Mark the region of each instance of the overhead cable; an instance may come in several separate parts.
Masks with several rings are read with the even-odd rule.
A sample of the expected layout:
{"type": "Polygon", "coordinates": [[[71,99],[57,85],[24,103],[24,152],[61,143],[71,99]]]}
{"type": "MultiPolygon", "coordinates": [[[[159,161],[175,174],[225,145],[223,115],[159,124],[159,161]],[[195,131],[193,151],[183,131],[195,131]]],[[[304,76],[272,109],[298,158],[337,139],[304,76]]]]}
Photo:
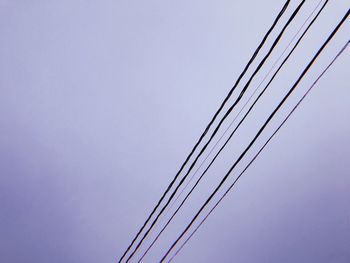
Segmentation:
{"type": "Polygon", "coordinates": [[[173,243],[161,260],[162,263],[170,253],[175,246],[191,227],[203,210],[208,204],[222,186],[238,163],[239,163],[248,151],[252,146],[263,131],[274,116],[281,107],[292,93],[298,85],[308,71],[321,53],[334,36],[339,29],[348,17],[350,11],[349,9],[342,19],[327,39],[308,64],[299,77],[295,83],[288,92],[271,114],[259,130],[253,139],[242,153],[229,170],[219,184],[215,189],[196,214],[192,219],[185,229],[178,237],[173,243]]]}
{"type": "Polygon", "coordinates": [[[290,17],[277,37],[271,47],[267,53],[261,61],[244,87],[238,97],[235,101],[230,107],[220,121],[207,142],[203,147],[191,165],[184,177],[180,181],[166,203],[162,208],[156,217],[151,224],[151,225],[145,233],[133,251],[128,258],[127,262],[130,260],[139,248],[164,211],[171,201],[180,187],[186,179],[198,160],[212,140],[218,131],[225,120],[230,114],[235,107],[242,98],[248,87],[255,76],[259,71],[266,61],[278,43],[283,35],[283,34],[300,10],[306,0],[303,0],[298,6],[290,17]]]}
{"type": "Polygon", "coordinates": [[[295,44],[294,46],[287,56],[283,61],[270,80],[250,107],[249,109],[241,120],[230,135],[223,145],[203,172],[189,192],[164,226],[144,253],[139,261],[140,262],[152,247],[163,232],[168,226],[180,209],[184,204],[193,191],[207,172],[216,159],[222,151],[227,145],[229,141],[230,141],[237,130],[249,114],[269,86],[286,62],[290,57],[303,38],[314,22],[315,22],[319,15],[325,7],[329,0],[326,0],[321,8],[313,19],[295,44]]]}
{"type": "Polygon", "coordinates": [[[209,130],[219,114],[227,102],[238,85],[240,81],[247,71],[266,41],[268,37],[273,30],[280,19],[286,10],[291,0],[287,0],[279,13],[275,19],[272,25],[267,32],[258,46],[253,55],[250,59],[242,72],[224,100],[217,111],[214,115],[190,153],[187,157],[185,161],[181,166],[180,170],[176,174],[164,193],[144,223],[135,236],[132,241],[119,260],[120,263],[129,251],[146,226],[156,211],[167,194],[175,182],[185,166],[186,165],[209,130]]]}
{"type": "Polygon", "coordinates": [[[305,93],[299,100],[298,102],[289,113],[282,122],[255,155],[253,158],[243,170],[236,179],[216,203],[212,209],[208,213],[201,221],[200,223],[194,230],[191,234],[180,247],[176,252],[170,259],[169,262],[173,260],[175,257],[183,248],[197,231],[207,219],[220,203],[232,189],[240,178],[257,158],[261,153],[267,145],[286,122],[303,101],[318,82],[334,63],[342,54],[350,43],[350,39],[342,48],[328,65],[322,72],[305,93]]]}
{"type": "Polygon", "coordinates": [[[268,72],[266,73],[264,77],[257,86],[254,91],[249,97],[238,113],[235,116],[232,120],[230,124],[225,130],[215,144],[210,150],[210,151],[206,156],[201,162],[201,163],[178,195],[177,196],[170,205],[167,212],[170,210],[177,201],[179,197],[183,194],[184,191],[192,181],[195,176],[215,149],[220,142],[227,133],[239,116],[264,82],[272,71],[283,56],[287,51],[290,46],[297,36],[301,31],[305,25],[316,11],[323,1],[324,0],[320,0],[316,6],[300,27],[278,58],[276,59],[274,63],[270,68],[268,72]]]}

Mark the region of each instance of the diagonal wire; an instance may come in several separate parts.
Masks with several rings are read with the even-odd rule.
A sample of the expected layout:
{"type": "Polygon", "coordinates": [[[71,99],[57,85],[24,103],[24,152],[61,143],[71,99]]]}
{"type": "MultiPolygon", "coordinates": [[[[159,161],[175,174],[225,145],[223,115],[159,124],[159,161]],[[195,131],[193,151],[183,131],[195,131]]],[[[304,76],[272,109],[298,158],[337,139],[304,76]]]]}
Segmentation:
{"type": "Polygon", "coordinates": [[[132,241],[119,260],[120,263],[125,257],[150,220],[173,185],[177,179],[179,175],[192,156],[195,151],[209,130],[211,126],[216,119],[219,114],[238,85],[240,81],[245,74],[266,41],[268,37],[286,10],[291,0],[287,0],[277,16],[274,21],[272,25],[267,32],[258,46],[253,55],[248,62],[244,69],[240,75],[224,100],[217,111],[214,115],[202,134],[183,164],[182,164],[180,169],[175,176],[150,214],[132,241]]]}
{"type": "Polygon", "coordinates": [[[220,121],[219,123],[213,132],[207,143],[205,144],[185,175],[181,180],[175,189],[166,203],[153,221],[151,225],[141,239],[136,247],[130,255],[127,260],[127,262],[130,260],[139,248],[147,236],[158,220],[161,215],[169,204],[180,187],[183,183],[194,166],[199,158],[203,153],[218,131],[222,124],[229,115],[234,108],[236,106],[243,96],[248,87],[255,76],[259,71],[270,55],[281,38],[283,34],[289,25],[294,19],[297,14],[305,2],[305,0],[303,0],[298,6],[290,17],[278,36],[277,37],[268,52],[259,64],[258,66],[244,87],[236,100],[227,111],[220,121]]]}
{"type": "Polygon", "coordinates": [[[178,237],[171,246],[165,254],[161,260],[162,263],[179,241],[186,233],[198,217],[203,210],[222,186],[232,171],[245,155],[252,146],[274,116],[280,108],[292,93],[298,85],[307,72],[330,41],[344,22],[348,17],[350,10],[347,11],[347,12],[339,23],[321,47],[317,52],[301,74],[298,79],[278,105],[271,114],[262,126],[258,132],[253,139],[232,166],[226,174],[222,180],[202,206],[182,233],[178,237]]]}
{"type": "MultiPolygon", "coordinates": [[[[235,116],[229,125],[220,137],[216,142],[214,146],[210,150],[210,151],[202,161],[198,167],[195,171],[191,176],[189,180],[177,196],[171,203],[164,215],[164,218],[177,202],[179,198],[183,195],[184,190],[188,188],[188,186],[192,181],[209,157],[213,152],[223,138],[227,133],[239,116],[246,107],[261,86],[281,59],[303,28],[310,19],[317,9],[321,4],[323,0],[320,0],[308,17],[305,20],[288,44],[280,55],[275,61],[258,85],[245,103],[240,110],[235,116]]],[[[153,232],[153,228],[150,233],[151,235],[153,232]]],[[[138,261],[140,262],[143,257],[138,261]]]]}
{"type": "Polygon", "coordinates": [[[245,119],[249,114],[257,102],[267,89],[276,76],[289,58],[295,50],[298,45],[309,29],[316,20],[328,2],[327,0],[323,5],[316,15],[313,19],[295,44],[293,48],[281,64],[272,77],[268,83],[253,103],[242,119],[230,135],[226,141],[217,153],[213,159],[201,175],[195,184],[191,189],[184,199],[162,229],[148,248],[144,253],[139,262],[141,261],[163,232],[170,223],[191,194],[206,173],[214,162],[221,152],[226,146],[245,119]]]}
{"type": "Polygon", "coordinates": [[[272,71],[283,56],[291,45],[292,43],[305,25],[309,20],[321,4],[323,0],[320,0],[318,4],[300,27],[281,54],[276,60],[272,66],[259,84],[254,91],[250,96],[243,106],[242,106],[240,110],[235,116],[228,127],[226,128],[224,132],[220,137],[207,155],[193,174],[174,201],[172,203],[169,208],[167,212],[169,212],[169,211],[177,201],[179,197],[183,194],[184,191],[192,181],[194,177],[198,172],[215,149],[219,143],[227,133],[239,116],[264,82],[272,71]]]}
{"type": "Polygon", "coordinates": [[[250,107],[249,109],[225,142],[204,171],[184,199],[170,218],[147,249],[143,254],[139,261],[140,262],[145,256],[158,239],[163,232],[167,227],[184,204],[193,191],[197,186],[206,173],[214,162],[221,152],[226,146],[233,136],[237,130],[249,114],[256,104],[261,97],[267,89],[276,76],[295,50],[305,35],[312,25],[316,20],[327,4],[329,0],[327,0],[310,23],[303,33],[299,38],[292,49],[284,60],[274,74],[270,80],[250,107]]]}
{"type": "Polygon", "coordinates": [[[258,151],[253,158],[239,175],[237,178],[230,186],[209,212],[202,220],[198,226],[194,230],[191,234],[180,247],[176,252],[170,259],[169,262],[173,260],[176,256],[182,249],[197,231],[215,209],[231,190],[235,185],[239,179],[256,159],[280,129],[286,122],[303,101],[318,82],[334,63],[342,54],[350,43],[350,39],[342,48],[338,53],[312,84],[306,92],[297,103],[286,117],[265,143],[258,151]]]}

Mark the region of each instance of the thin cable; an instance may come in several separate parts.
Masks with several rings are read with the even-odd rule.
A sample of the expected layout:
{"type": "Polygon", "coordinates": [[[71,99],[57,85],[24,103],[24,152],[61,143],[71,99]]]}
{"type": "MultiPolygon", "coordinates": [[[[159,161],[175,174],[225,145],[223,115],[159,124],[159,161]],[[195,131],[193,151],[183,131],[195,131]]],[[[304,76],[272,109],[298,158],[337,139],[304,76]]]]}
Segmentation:
{"type": "Polygon", "coordinates": [[[213,192],[205,202],[193,218],[190,223],[180,235],[172,245],[160,261],[163,262],[175,246],[179,241],[185,234],[195,221],[206,206],[214,196],[221,187],[228,177],[232,171],[245,155],[255,142],[270,121],[284,103],[292,93],[297,86],[310,68],[323,50],[334,36],[338,30],[347,18],[349,14],[350,10],[348,10],[344,17],[324,43],[321,48],[320,48],[301,74],[298,79],[289,91],[271,114],[250,143],[233,165],[213,192]]]}
{"type": "Polygon", "coordinates": [[[195,229],[176,252],[170,259],[169,262],[171,262],[187,243],[216,208],[219,204],[222,201],[235,185],[239,179],[246,171],[250,166],[257,158],[267,145],[286,122],[303,101],[318,82],[329,69],[333,64],[342,54],[348,46],[350,43],[350,39],[338,53],[313,83],[302,97],[286,117],[265,143],[259,150],[253,158],[239,175],[237,178],[231,185],[217,202],[214,206],[195,229]]]}
{"type": "Polygon", "coordinates": [[[277,59],[259,84],[254,91],[250,96],[243,106],[242,106],[240,110],[235,116],[229,125],[224,132],[217,141],[205,158],[201,163],[179,194],[169,207],[167,213],[166,211],[166,215],[169,211],[177,201],[184,191],[192,181],[200,169],[212,153],[222,139],[226,134],[238,117],[248,104],[256,93],[266,79],[286,52],[299,33],[300,33],[302,29],[312,16],[323,1],[324,0],[320,0],[316,7],[315,7],[311,13],[300,27],[281,54],[277,59]]]}
{"type": "Polygon", "coordinates": [[[220,128],[225,119],[226,119],[237,104],[240,101],[252,80],[261,68],[272,52],[275,47],[278,43],[286,29],[293,20],[305,2],[305,0],[303,0],[295,10],[287,22],[269,50],[256,69],[244,87],[236,100],[227,111],[218,124],[208,141],[203,147],[195,159],[185,175],[181,180],[175,189],[166,203],[158,214],[154,220],[151,225],[143,236],[134,250],[130,255],[127,260],[127,262],[132,258],[143,242],[148,235],[150,231],[158,220],[160,216],[164,211],[171,201],[176,193],[187,177],[190,172],[193,168],[198,160],[214,137],[220,128]]]}
{"type": "Polygon", "coordinates": [[[212,118],[197,142],[193,148],[183,164],[182,164],[180,169],[175,176],[152,211],[132,241],[119,260],[119,263],[123,260],[137,239],[148,223],[171,188],[177,179],[179,175],[192,156],[195,151],[209,130],[211,126],[216,119],[218,115],[221,111],[228,100],[238,85],[240,81],[245,74],[266,41],[268,37],[273,30],[280,19],[286,10],[291,0],[287,0],[283,7],[275,19],[272,25],[267,32],[258,46],[253,55],[250,59],[242,72],[231,89],[226,97],[221,104],[219,108],[212,118]]]}
{"type": "MultiPolygon", "coordinates": [[[[299,28],[283,51],[275,61],[268,71],[248,99],[237,114],[235,116],[228,127],[225,130],[210,151],[206,156],[201,162],[199,166],[196,170],[192,175],[189,180],[177,196],[171,203],[167,210],[163,216],[165,217],[177,202],[179,198],[183,195],[184,190],[188,188],[188,186],[193,180],[195,176],[202,167],[212,153],[223,138],[227,133],[228,131],[239,116],[246,107],[263,83],[267,78],[272,71],[291,45],[292,43],[305,25],[310,19],[324,0],[320,0],[308,17],[307,17],[303,23],[299,28]]],[[[151,234],[153,234],[153,228],[150,233],[151,234]]],[[[139,262],[141,261],[143,257],[138,261],[139,262]]]]}
{"type": "Polygon", "coordinates": [[[226,141],[220,149],[212,160],[191,189],[173,214],[158,234],[151,244],[143,254],[139,261],[140,262],[145,256],[160,236],[170,223],[192,193],[211,166],[222,151],[226,146],[233,136],[237,130],[249,114],[264,93],[270,85],[276,76],[295,50],[307,32],[316,20],[327,4],[329,0],[327,0],[314,18],[313,19],[295,44],[293,48],[281,64],[272,77],[265,87],[258,96],[248,110],[244,116],[235,128],[226,141]]]}

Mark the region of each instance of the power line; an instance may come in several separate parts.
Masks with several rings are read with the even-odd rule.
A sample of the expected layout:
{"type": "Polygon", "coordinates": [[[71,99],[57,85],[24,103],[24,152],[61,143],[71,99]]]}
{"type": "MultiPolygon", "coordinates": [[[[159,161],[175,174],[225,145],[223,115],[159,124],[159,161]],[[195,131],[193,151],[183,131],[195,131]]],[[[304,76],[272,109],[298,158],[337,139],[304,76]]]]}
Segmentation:
{"type": "Polygon", "coordinates": [[[235,101],[230,107],[222,118],[213,132],[207,143],[203,146],[201,150],[191,165],[184,177],[182,178],[177,186],[166,203],[153,221],[150,226],[141,239],[136,247],[130,255],[127,260],[127,262],[130,260],[139,248],[147,236],[158,220],[160,216],[164,211],[171,201],[175,195],[179,188],[181,186],[196,163],[214,137],[218,131],[222,124],[232,111],[241,99],[251,82],[255,76],[259,71],[266,61],[281,38],[283,34],[289,25],[294,19],[304,4],[306,0],[303,0],[298,6],[290,17],[287,22],[284,26],[280,33],[275,40],[268,52],[261,61],[244,87],[238,97],[235,101]]]}
{"type": "Polygon", "coordinates": [[[255,142],[270,121],[294,90],[300,82],[310,68],[323,50],[334,36],[338,30],[342,25],[347,18],[349,14],[350,10],[349,9],[342,19],[327,39],[303,71],[296,82],[274,110],[265,122],[253,139],[247,147],[226,174],[222,180],[213,192],[205,202],[182,233],[178,237],[168,250],[161,260],[163,262],[175,246],[179,241],[185,234],[196,220],[200,214],[224,183],[232,171],[245,155],[251,147],[255,142]]]}
{"type": "Polygon", "coordinates": [[[319,2],[310,14],[305,20],[288,44],[285,48],[281,54],[276,60],[267,73],[245,103],[241,108],[240,110],[235,116],[228,127],[225,130],[210,151],[203,160],[179,194],[172,203],[168,209],[167,213],[173,206],[177,201],[179,197],[183,194],[184,191],[192,181],[194,177],[198,172],[205,162],[209,157],[214,150],[222,139],[226,134],[238,117],[248,104],[271,72],[283,56],[292,43],[305,25],[321,4],[324,0],[320,0],[319,2]]]}
{"type": "Polygon", "coordinates": [[[284,60],[274,74],[270,80],[262,91],[253,103],[242,119],[235,128],[226,141],[201,175],[184,199],[170,218],[147,249],[143,254],[139,262],[141,261],[155,243],[160,236],[170,223],[183,205],[209,169],[221,152],[227,145],[237,130],[249,114],[257,102],[261,97],[270,85],[276,76],[295,50],[307,32],[318,17],[329,1],[327,0],[310,23],[303,33],[299,38],[292,49],[284,60]]]}
{"type": "Polygon", "coordinates": [[[280,19],[286,10],[291,0],[287,0],[283,7],[275,19],[272,25],[267,32],[258,46],[253,55],[250,59],[242,72],[231,89],[226,97],[221,104],[219,108],[212,118],[197,142],[193,148],[183,164],[182,164],[180,169],[175,176],[152,211],[132,241],[119,260],[120,263],[129,251],[141,233],[148,223],[171,188],[177,179],[179,175],[192,156],[195,151],[209,130],[211,126],[216,119],[218,115],[221,111],[228,100],[238,85],[240,81],[245,74],[259,52],[266,41],[268,37],[273,30],[280,19]]]}
{"type": "MultiPolygon", "coordinates": [[[[245,74],[248,69],[255,58],[265,42],[267,38],[274,28],[279,20],[282,16],[288,6],[290,1],[287,1],[278,15],[275,20],[273,24],[265,35],[262,41],[256,50],[241,74],[227,96],[222,103],[220,107],[208,125],[189,155],[186,159],[170,184],[147,219],[123,255],[118,262],[121,262],[133,245],[150,220],[169,191],[177,179],[179,175],[189,160],[208,131],[222,109],[230,97],[242,78],[245,74]]],[[[138,243],[137,247],[132,254],[136,251],[142,242],[144,238],[138,243]]],[[[127,261],[132,257],[130,255],[127,261]]]]}
{"type": "Polygon", "coordinates": [[[216,208],[229,192],[235,185],[239,179],[256,159],[280,129],[286,122],[303,101],[318,82],[340,56],[343,53],[350,43],[350,39],[342,48],[328,65],[322,72],[309,88],[290,112],[261,148],[258,151],[253,158],[239,175],[237,178],[226,191],[209,212],[202,220],[198,226],[194,230],[191,234],[180,247],[176,252],[170,259],[169,262],[173,260],[175,257],[182,249],[197,231],[210,215],[216,208]]]}

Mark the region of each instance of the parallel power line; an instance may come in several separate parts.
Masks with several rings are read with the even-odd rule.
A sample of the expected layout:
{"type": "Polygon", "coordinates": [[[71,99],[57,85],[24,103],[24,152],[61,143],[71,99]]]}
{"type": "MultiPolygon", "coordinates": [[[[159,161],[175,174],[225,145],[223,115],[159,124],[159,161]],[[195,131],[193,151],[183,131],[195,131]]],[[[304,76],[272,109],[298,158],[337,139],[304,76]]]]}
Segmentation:
{"type": "Polygon", "coordinates": [[[290,17],[277,37],[268,52],[261,61],[245,85],[238,97],[235,101],[230,107],[220,121],[207,142],[202,148],[185,175],[180,181],[173,192],[168,200],[151,224],[151,225],[145,233],[139,242],[136,247],[127,259],[127,263],[130,260],[139,248],[147,236],[158,220],[160,216],[164,211],[171,201],[180,187],[188,176],[198,160],[212,140],[217,133],[223,123],[242,98],[244,94],[248,88],[251,82],[256,75],[269,57],[272,52],[280,40],[284,33],[287,28],[294,19],[304,4],[306,0],[303,0],[298,6],[290,17]]]}
{"type": "MultiPolygon", "coordinates": [[[[235,122],[242,112],[246,107],[261,86],[281,59],[284,56],[288,49],[304,27],[314,14],[318,8],[324,0],[320,0],[313,10],[305,20],[298,30],[294,35],[282,52],[273,64],[260,82],[241,108],[238,113],[237,112],[229,125],[220,136],[216,143],[212,146],[210,150],[203,159],[195,171],[190,177],[190,178],[180,192],[176,197],[171,203],[163,215],[163,217],[166,217],[173,207],[177,202],[184,192],[203,166],[213,152],[235,122]]],[[[150,246],[139,261],[140,262],[147,253],[150,248],[150,246]]],[[[152,229],[150,233],[151,234],[155,231],[152,229]]],[[[150,245],[152,246],[156,240],[150,245]]],[[[160,234],[156,238],[157,240],[160,234]]],[[[154,226],[157,227],[157,224],[154,226]]],[[[328,0],[325,1],[328,2],[328,0]]]]}
{"type": "MultiPolygon", "coordinates": [[[[316,11],[323,1],[324,0],[320,0],[308,17],[305,19],[304,23],[300,26],[299,30],[295,33],[293,37],[280,55],[275,61],[273,65],[271,66],[269,70],[265,75],[264,77],[257,86],[254,91],[247,100],[240,110],[235,116],[232,120],[228,127],[225,130],[220,137],[212,147],[209,152],[206,156],[201,162],[201,163],[196,170],[192,175],[186,184],[169,207],[167,212],[166,213],[172,208],[177,201],[182,195],[184,191],[192,181],[195,176],[202,167],[212,153],[232,126],[242,112],[246,107],[261,86],[284,55],[295,39],[301,31],[305,25],[310,19],[316,11]]],[[[328,2],[328,0],[325,1],[328,2]]]]}
{"type": "Polygon", "coordinates": [[[181,167],[165,191],[155,207],[153,209],[151,213],[146,220],[134,238],[131,243],[122,256],[119,260],[120,263],[132,247],[137,239],[140,235],[154,214],[177,179],[185,166],[186,165],[209,130],[219,114],[231,96],[234,91],[254,60],[266,41],[268,37],[275,27],[282,16],[286,10],[291,0],[286,1],[286,2],[274,21],[272,25],[257,48],[242,72],[224,100],[223,101],[204,131],[181,167]]]}
{"type": "Polygon", "coordinates": [[[191,189],[181,203],[161,230],[147,249],[143,254],[139,261],[140,262],[145,256],[161,235],[168,226],[183,205],[204,176],[207,172],[216,159],[222,151],[227,145],[229,141],[230,141],[237,130],[249,114],[261,97],[270,85],[276,76],[287,61],[295,50],[307,32],[316,20],[327,4],[330,0],[326,0],[325,2],[314,18],[312,20],[294,45],[292,49],[287,56],[283,61],[274,74],[270,80],[264,88],[260,93],[242,119],[235,128],[223,145],[217,153],[191,189]]]}
{"type": "Polygon", "coordinates": [[[161,260],[162,263],[180,240],[188,231],[204,209],[215,195],[222,186],[229,176],[233,170],[242,159],[252,146],[266,127],[271,120],[295,89],[316,60],[321,53],[334,36],[339,29],[348,17],[350,11],[349,9],[342,19],[333,31],[308,64],[299,77],[295,83],[267,119],[253,139],[232,166],[218,185],[196,214],[191,221],[184,230],[173,243],[161,260]]]}
{"type": "Polygon", "coordinates": [[[323,76],[331,67],[334,63],[343,53],[346,49],[350,43],[350,39],[342,48],[328,65],[317,78],[308,89],[289,113],[282,122],[272,134],[264,144],[254,156],[253,158],[246,166],[236,179],[216,203],[212,209],[208,213],[201,221],[190,235],[179,248],[174,255],[170,258],[169,262],[173,260],[176,256],[183,248],[207,219],[220,203],[232,189],[235,185],[239,179],[246,171],[257,158],[281,128],[284,125],[294,112],[300,105],[323,76]]]}
{"type": "Polygon", "coordinates": [[[263,39],[256,49],[253,55],[250,59],[242,72],[231,89],[226,97],[221,104],[219,108],[214,115],[190,153],[187,157],[185,161],[181,166],[181,167],[171,182],[146,220],[135,236],[132,241],[119,260],[120,263],[132,247],[137,239],[140,235],[156,211],[175,182],[185,166],[186,165],[209,130],[219,114],[231,96],[234,91],[254,60],[265,43],[268,37],[275,27],[287,8],[290,3],[290,0],[288,0],[284,5],[275,19],[272,25],[267,32],[263,38],[263,39]]]}

